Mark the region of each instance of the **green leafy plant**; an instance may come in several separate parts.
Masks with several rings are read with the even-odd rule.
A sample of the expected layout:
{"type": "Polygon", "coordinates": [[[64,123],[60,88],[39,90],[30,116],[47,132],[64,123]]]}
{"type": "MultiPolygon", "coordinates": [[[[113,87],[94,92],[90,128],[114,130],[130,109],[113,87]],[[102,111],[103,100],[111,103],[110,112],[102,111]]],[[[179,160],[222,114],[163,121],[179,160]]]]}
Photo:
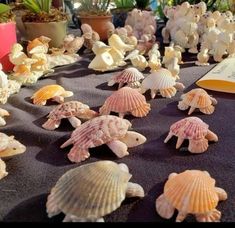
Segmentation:
{"type": "Polygon", "coordinates": [[[0,3],[0,23],[6,23],[14,20],[14,16],[11,11],[11,9],[8,5],[0,3]]]}
{"type": "Polygon", "coordinates": [[[114,0],[114,2],[116,6],[116,8],[125,9],[130,9],[135,7],[135,1],[133,0],[114,0]]]}
{"type": "Polygon", "coordinates": [[[52,0],[23,0],[23,4],[31,11],[35,13],[37,13],[44,12],[49,13],[51,8],[52,2],[52,0]]]}
{"type": "Polygon", "coordinates": [[[81,15],[85,16],[88,15],[105,15],[110,14],[109,9],[110,4],[111,0],[80,0],[80,3],[81,5],[78,10],[78,14],[81,15]]]}

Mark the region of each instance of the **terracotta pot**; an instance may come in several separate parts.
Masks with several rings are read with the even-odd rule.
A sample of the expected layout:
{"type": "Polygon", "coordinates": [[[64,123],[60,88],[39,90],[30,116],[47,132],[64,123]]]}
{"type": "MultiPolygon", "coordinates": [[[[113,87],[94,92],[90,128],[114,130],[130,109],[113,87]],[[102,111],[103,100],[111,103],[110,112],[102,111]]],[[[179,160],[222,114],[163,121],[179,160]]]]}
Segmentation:
{"type": "Polygon", "coordinates": [[[106,41],[108,38],[107,30],[108,28],[108,22],[112,22],[112,15],[107,15],[109,16],[80,16],[79,19],[80,19],[82,24],[84,24],[85,23],[90,25],[94,31],[95,31],[100,35],[100,39],[103,41],[106,41]]]}
{"type": "Polygon", "coordinates": [[[59,47],[63,44],[63,40],[65,37],[67,33],[67,21],[62,21],[58,22],[41,23],[31,22],[24,22],[24,26],[26,31],[26,39],[28,40],[32,40],[39,37],[43,35],[44,36],[51,38],[51,42],[49,43],[50,47],[54,47],[58,48],[59,47]]]}
{"type": "Polygon", "coordinates": [[[15,22],[11,22],[7,23],[0,23],[0,61],[3,67],[3,71],[7,72],[12,70],[14,66],[11,63],[8,56],[13,45],[14,44],[17,42],[16,35],[16,26],[15,22]]]}

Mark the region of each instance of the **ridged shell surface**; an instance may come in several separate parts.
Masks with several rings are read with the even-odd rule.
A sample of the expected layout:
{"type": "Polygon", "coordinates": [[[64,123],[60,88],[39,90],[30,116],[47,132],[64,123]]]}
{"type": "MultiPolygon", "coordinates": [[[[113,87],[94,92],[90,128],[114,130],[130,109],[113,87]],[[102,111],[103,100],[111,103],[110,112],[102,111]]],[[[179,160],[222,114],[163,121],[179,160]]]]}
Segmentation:
{"type": "Polygon", "coordinates": [[[107,115],[103,115],[105,116],[100,116],[90,120],[84,123],[75,130],[73,132],[71,136],[71,137],[73,144],[79,145],[80,148],[91,148],[105,144],[108,142],[124,137],[128,130],[131,126],[131,123],[127,120],[115,116],[107,115]]]}
{"type": "Polygon", "coordinates": [[[117,83],[128,83],[132,82],[139,81],[144,78],[143,74],[137,69],[133,67],[129,67],[131,68],[128,68],[117,74],[114,78],[114,79],[116,82],[117,83]]]}
{"type": "Polygon", "coordinates": [[[145,78],[142,83],[142,86],[147,89],[164,89],[169,88],[175,86],[176,83],[175,80],[172,75],[171,72],[166,69],[162,68],[156,71],[155,71],[145,78]]]}
{"type": "Polygon", "coordinates": [[[209,106],[213,103],[212,102],[210,98],[210,97],[205,90],[199,88],[195,89],[194,89],[185,94],[183,94],[181,98],[182,98],[183,102],[187,105],[192,106],[190,107],[200,108],[204,108],[209,106]]]}
{"type": "Polygon", "coordinates": [[[172,178],[167,181],[164,187],[164,195],[171,204],[178,210],[186,213],[190,213],[194,214],[199,213],[205,213],[210,211],[214,209],[217,205],[219,200],[215,187],[215,180],[208,175],[204,172],[199,170],[188,170],[181,173],[172,178]]]}
{"type": "Polygon", "coordinates": [[[189,139],[193,139],[195,140],[203,138],[207,135],[208,129],[209,126],[200,119],[201,118],[195,117],[189,117],[178,121],[171,126],[170,128],[170,132],[174,134],[176,136],[182,138],[189,139]]]}
{"type": "Polygon", "coordinates": [[[103,114],[109,114],[109,112],[125,113],[136,109],[142,106],[146,105],[146,101],[145,97],[136,90],[129,87],[124,87],[114,92],[111,96],[107,98],[104,104],[100,109],[100,113],[103,114]]]}
{"type": "Polygon", "coordinates": [[[55,202],[58,206],[65,214],[69,214],[77,216],[79,218],[85,218],[89,219],[100,218],[108,214],[117,209],[125,198],[125,195],[128,182],[132,175],[127,172],[122,171],[119,166],[115,163],[111,161],[100,161],[89,164],[81,166],[77,168],[71,170],[64,174],[58,181],[53,189],[54,193],[54,198],[55,202]]]}

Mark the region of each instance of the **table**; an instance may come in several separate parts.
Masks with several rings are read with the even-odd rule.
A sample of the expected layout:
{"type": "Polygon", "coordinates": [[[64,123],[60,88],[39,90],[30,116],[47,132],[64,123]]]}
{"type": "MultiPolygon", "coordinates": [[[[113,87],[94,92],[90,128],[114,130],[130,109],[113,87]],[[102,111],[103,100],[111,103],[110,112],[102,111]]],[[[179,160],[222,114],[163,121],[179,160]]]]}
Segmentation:
{"type": "MultiPolygon", "coordinates": [[[[6,161],[8,176],[0,181],[0,221],[62,221],[64,215],[60,215],[51,219],[47,218],[45,206],[47,196],[59,177],[68,170],[83,164],[105,159],[127,164],[133,176],[131,180],[142,185],[147,195],[142,199],[131,199],[125,200],[119,209],[104,218],[106,222],[119,222],[123,221],[138,222],[153,222],[174,221],[175,216],[170,220],[164,220],[155,212],[155,200],[163,191],[164,184],[169,174],[173,172],[181,172],[187,169],[196,169],[207,170],[216,181],[218,186],[224,188],[228,194],[228,201],[220,202],[217,208],[222,212],[222,222],[230,222],[235,221],[235,190],[234,186],[235,176],[235,142],[234,138],[235,134],[235,95],[216,92],[210,92],[218,101],[215,112],[211,115],[204,115],[198,112],[192,115],[197,116],[210,125],[210,129],[219,135],[219,142],[210,145],[208,151],[202,154],[194,155],[186,151],[180,151],[175,149],[176,138],[172,140],[167,144],[162,143],[168,132],[170,125],[178,120],[186,117],[187,113],[177,109],[177,105],[181,92],[171,99],[162,98],[158,96],[155,100],[150,100],[150,93],[146,96],[152,110],[146,118],[127,118],[133,123],[133,129],[147,137],[147,142],[143,145],[129,150],[130,155],[119,160],[105,145],[91,151],[91,158],[77,165],[70,163],[67,158],[68,148],[60,149],[60,145],[67,139],[73,129],[67,121],[63,121],[59,129],[52,131],[44,130],[41,126],[46,120],[47,115],[55,105],[55,102],[43,107],[33,105],[30,98],[35,91],[45,85],[57,83],[61,85],[66,89],[74,91],[74,96],[66,100],[78,100],[89,105],[92,109],[97,110],[115,88],[108,87],[106,82],[114,72],[96,74],[93,70],[86,69],[93,55],[85,55],[81,61],[71,65],[57,68],[52,77],[40,80],[34,86],[22,88],[18,94],[11,97],[6,105],[1,106],[10,112],[11,116],[7,118],[7,125],[1,128],[1,132],[14,136],[27,147],[27,151],[23,154],[12,158],[6,161]]],[[[211,69],[215,64],[205,67],[194,66],[195,57],[188,55],[186,63],[181,66],[180,81],[184,83],[187,91],[196,87],[194,82],[211,69]]],[[[188,216],[186,221],[195,221],[193,216],[188,216]]]]}

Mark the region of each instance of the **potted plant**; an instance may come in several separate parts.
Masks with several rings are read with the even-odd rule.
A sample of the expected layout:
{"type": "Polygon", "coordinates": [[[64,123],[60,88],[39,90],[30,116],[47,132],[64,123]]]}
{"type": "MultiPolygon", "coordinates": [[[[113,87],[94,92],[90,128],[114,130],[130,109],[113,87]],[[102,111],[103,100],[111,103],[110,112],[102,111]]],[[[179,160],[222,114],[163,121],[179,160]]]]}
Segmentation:
{"type": "Polygon", "coordinates": [[[2,4],[0,4],[0,63],[2,64],[4,72],[5,71],[9,71],[13,69],[13,65],[10,63],[8,55],[10,52],[12,45],[17,42],[16,37],[16,25],[14,19],[13,12],[12,14],[11,9],[8,5],[2,4]]]}
{"type": "Polygon", "coordinates": [[[99,35],[101,40],[104,41],[108,39],[107,29],[109,28],[109,22],[112,22],[112,15],[109,9],[110,4],[110,0],[81,0],[80,2],[81,6],[78,9],[78,16],[82,24],[87,24],[91,26],[93,30],[97,32],[99,35]]]}
{"type": "Polygon", "coordinates": [[[115,27],[123,27],[125,26],[125,22],[129,11],[131,11],[135,6],[135,1],[133,0],[114,0],[115,6],[116,6],[115,8],[111,10],[113,17],[113,23],[115,27]]]}
{"type": "Polygon", "coordinates": [[[30,10],[22,17],[22,19],[26,32],[26,36],[27,40],[32,40],[41,36],[45,36],[51,38],[50,46],[56,48],[60,47],[63,43],[63,39],[65,38],[67,31],[67,15],[59,9],[52,8],[52,0],[23,0],[23,4],[30,10]]]}

